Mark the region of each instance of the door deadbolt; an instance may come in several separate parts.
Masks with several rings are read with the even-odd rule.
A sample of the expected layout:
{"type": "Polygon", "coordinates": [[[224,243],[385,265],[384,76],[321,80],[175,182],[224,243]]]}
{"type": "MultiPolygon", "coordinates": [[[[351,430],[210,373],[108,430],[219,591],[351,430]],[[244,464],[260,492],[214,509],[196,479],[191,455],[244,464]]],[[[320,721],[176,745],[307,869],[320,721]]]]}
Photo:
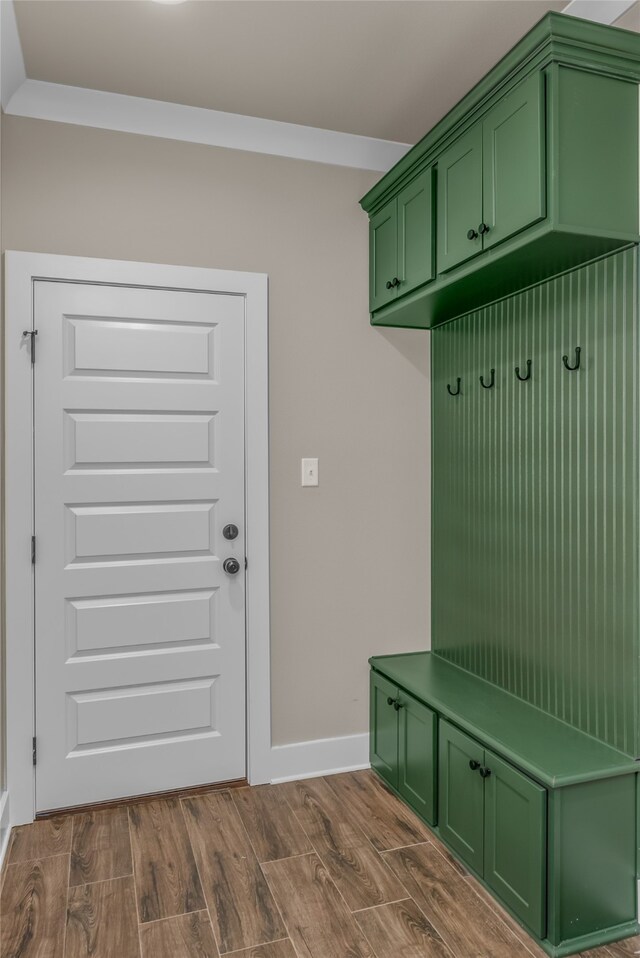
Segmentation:
{"type": "Polygon", "coordinates": [[[228,540],[233,540],[238,537],[239,532],[238,527],[234,524],[228,524],[224,526],[222,533],[224,538],[228,540]]]}

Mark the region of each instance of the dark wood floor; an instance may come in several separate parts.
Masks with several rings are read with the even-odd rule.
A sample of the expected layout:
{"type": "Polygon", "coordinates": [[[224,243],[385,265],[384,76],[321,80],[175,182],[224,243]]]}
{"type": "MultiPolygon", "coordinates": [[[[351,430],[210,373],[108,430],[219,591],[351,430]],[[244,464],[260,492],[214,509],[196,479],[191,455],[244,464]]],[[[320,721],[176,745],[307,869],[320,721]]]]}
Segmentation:
{"type": "MultiPolygon", "coordinates": [[[[219,791],[60,817],[14,830],[0,898],[0,958],[234,958],[532,958],[545,958],[542,952],[415,817],[367,771],[278,785],[219,791]]],[[[639,938],[586,953],[592,958],[621,958],[640,954],[639,938]]]]}

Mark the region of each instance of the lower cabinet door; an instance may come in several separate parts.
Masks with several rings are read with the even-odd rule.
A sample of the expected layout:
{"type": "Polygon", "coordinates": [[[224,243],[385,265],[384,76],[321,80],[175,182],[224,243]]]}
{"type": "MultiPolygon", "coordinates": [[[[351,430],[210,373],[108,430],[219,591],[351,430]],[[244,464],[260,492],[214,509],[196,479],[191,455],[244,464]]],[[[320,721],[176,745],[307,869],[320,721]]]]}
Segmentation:
{"type": "Polygon", "coordinates": [[[547,797],[545,789],[487,750],[484,764],[489,773],[485,780],[485,839],[484,880],[539,938],[544,938],[546,933],[545,901],[546,897],[546,831],[547,797]]]}
{"type": "Polygon", "coordinates": [[[382,676],[372,670],[370,674],[370,758],[371,766],[393,786],[397,788],[398,782],[398,712],[394,707],[398,700],[398,688],[382,676]]]}
{"type": "Polygon", "coordinates": [[[405,693],[399,692],[398,759],[398,791],[408,803],[428,822],[433,825],[437,823],[436,806],[437,719],[436,714],[429,708],[405,693]]]}
{"type": "Polygon", "coordinates": [[[439,724],[439,826],[443,839],[481,876],[483,871],[484,820],[484,781],[480,774],[484,759],[484,750],[477,742],[441,718],[439,724]]]}

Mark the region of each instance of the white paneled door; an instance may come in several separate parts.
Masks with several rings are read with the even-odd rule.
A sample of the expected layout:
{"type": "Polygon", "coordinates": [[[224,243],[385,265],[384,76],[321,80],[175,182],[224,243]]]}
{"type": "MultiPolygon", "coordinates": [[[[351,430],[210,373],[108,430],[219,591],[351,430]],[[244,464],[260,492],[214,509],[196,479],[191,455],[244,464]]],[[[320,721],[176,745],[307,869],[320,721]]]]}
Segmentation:
{"type": "Polygon", "coordinates": [[[239,778],[245,775],[244,297],[236,295],[36,280],[34,284],[35,366],[35,457],[36,806],[39,811],[239,778]]]}

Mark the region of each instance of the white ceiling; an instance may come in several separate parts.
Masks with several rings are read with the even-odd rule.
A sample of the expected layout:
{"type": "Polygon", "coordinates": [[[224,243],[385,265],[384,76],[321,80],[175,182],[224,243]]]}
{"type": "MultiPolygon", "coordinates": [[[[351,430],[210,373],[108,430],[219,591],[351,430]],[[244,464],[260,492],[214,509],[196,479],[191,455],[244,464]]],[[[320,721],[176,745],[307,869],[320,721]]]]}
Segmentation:
{"type": "Polygon", "coordinates": [[[163,5],[144,0],[16,0],[15,7],[28,78],[137,96],[413,144],[464,95],[549,9],[562,10],[567,0],[194,0],[178,5],[163,5]]]}

